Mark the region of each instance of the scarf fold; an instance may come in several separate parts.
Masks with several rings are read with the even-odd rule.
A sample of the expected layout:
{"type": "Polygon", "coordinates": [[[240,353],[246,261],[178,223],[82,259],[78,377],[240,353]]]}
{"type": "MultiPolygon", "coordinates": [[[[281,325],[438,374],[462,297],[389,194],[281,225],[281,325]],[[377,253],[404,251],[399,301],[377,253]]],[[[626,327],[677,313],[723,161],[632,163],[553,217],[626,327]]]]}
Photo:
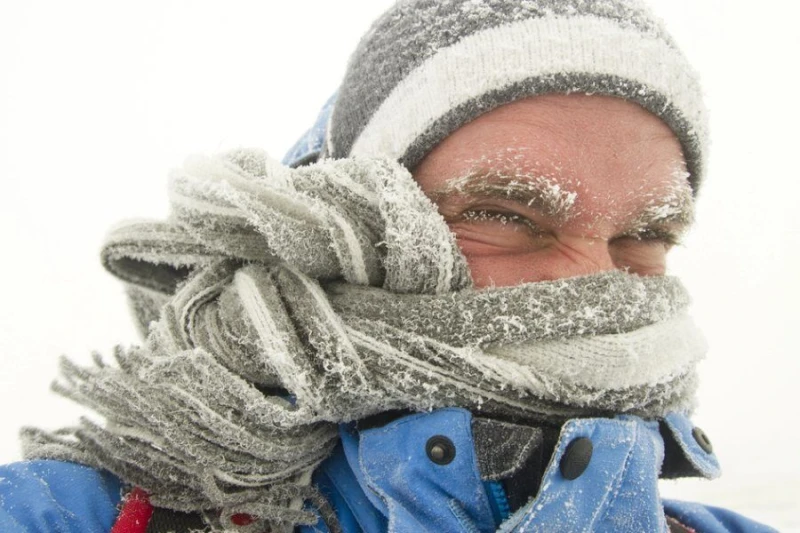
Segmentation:
{"type": "Polygon", "coordinates": [[[447,226],[404,168],[385,160],[340,160],[292,170],[274,163],[259,151],[238,151],[219,158],[192,158],[171,179],[172,215],[166,223],[134,222],[115,228],[102,252],[105,266],[127,283],[135,316],[148,335],[142,347],[117,348],[113,365],[96,356],[93,368],[81,368],[64,359],[56,391],[94,409],[107,420],[104,426],[87,420],[58,432],[24,429],[26,456],[72,460],[107,470],[150,493],[153,504],[182,511],[206,511],[211,528],[225,530],[234,514],[243,512],[260,517],[254,528],[270,525],[276,532],[318,520],[302,503],[313,500],[330,524],[336,521],[310,483],[311,473],[337,444],[337,424],[394,409],[424,410],[452,406],[533,423],[562,423],[566,418],[626,413],[649,417],[692,409],[696,384],[695,367],[706,347],[685,311],[690,300],[676,278],[641,277],[619,272],[502,288],[472,289],[465,262],[447,226]]]}

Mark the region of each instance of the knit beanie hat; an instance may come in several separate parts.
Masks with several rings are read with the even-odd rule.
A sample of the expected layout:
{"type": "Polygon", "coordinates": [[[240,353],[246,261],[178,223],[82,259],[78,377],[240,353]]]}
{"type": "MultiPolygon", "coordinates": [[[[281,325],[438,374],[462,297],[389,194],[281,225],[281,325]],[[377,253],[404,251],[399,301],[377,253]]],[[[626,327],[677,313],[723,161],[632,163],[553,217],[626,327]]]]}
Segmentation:
{"type": "Polygon", "coordinates": [[[674,132],[681,143],[695,192],[702,177],[707,140],[707,120],[700,86],[695,73],[661,23],[641,0],[400,0],[374,23],[353,53],[327,125],[322,157],[385,156],[395,159],[411,170],[443,139],[469,121],[501,105],[534,95],[578,93],[608,95],[634,101],[663,120],[674,132]]]}

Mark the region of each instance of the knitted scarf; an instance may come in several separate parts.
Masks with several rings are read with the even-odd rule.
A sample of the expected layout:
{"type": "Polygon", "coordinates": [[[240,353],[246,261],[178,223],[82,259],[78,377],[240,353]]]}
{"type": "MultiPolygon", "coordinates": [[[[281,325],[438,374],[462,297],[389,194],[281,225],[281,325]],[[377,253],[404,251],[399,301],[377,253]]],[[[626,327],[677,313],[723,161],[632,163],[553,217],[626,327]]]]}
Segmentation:
{"type": "Polygon", "coordinates": [[[128,284],[133,310],[147,336],[143,346],[116,349],[114,365],[95,355],[95,366],[83,369],[64,359],[56,391],[94,409],[107,420],[103,426],[84,418],[77,427],[51,432],[24,429],[26,457],[65,459],[103,468],[150,493],[153,504],[181,511],[201,511],[213,530],[226,530],[237,512],[260,517],[250,528],[289,532],[295,524],[314,524],[318,518],[303,505],[312,500],[327,518],[331,511],[310,483],[311,473],[337,444],[337,424],[394,409],[427,410],[451,405],[530,423],[560,423],[571,417],[627,413],[650,417],[691,409],[696,385],[694,368],[704,351],[703,341],[686,313],[688,297],[676,278],[643,277],[617,272],[503,288],[473,289],[464,259],[444,221],[404,168],[387,160],[337,160],[297,169],[284,168],[257,151],[238,151],[220,157],[191,159],[171,177],[171,217],[165,222],[131,222],[113,230],[102,253],[105,266],[128,284]]]}

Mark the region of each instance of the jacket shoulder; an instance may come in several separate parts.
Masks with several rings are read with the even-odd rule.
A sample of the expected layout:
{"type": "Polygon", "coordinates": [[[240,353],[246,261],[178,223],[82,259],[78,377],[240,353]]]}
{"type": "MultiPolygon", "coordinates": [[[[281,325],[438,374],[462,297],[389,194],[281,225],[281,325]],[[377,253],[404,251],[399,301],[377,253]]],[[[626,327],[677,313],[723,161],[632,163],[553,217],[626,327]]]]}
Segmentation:
{"type": "Polygon", "coordinates": [[[725,533],[732,532],[755,533],[777,533],[777,530],[754,521],[730,510],[698,503],[664,499],[663,504],[666,515],[677,520],[682,524],[698,532],[709,533],[725,533]]]}
{"type": "Polygon", "coordinates": [[[11,533],[22,532],[94,533],[109,532],[118,514],[118,505],[121,499],[121,482],[112,474],[74,463],[50,460],[19,462],[0,466],[0,531],[11,533]]]}

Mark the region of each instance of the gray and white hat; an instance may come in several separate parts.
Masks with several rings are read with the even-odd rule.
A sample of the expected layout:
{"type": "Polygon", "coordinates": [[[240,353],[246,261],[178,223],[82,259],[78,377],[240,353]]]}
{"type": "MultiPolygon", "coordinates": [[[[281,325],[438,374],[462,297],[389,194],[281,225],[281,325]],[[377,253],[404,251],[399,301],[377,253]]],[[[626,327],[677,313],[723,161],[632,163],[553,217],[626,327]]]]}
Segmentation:
{"type": "Polygon", "coordinates": [[[662,119],[679,137],[695,191],[702,176],[707,142],[707,120],[698,78],[661,23],[641,0],[401,0],[383,14],[363,37],[351,58],[328,124],[322,157],[389,156],[412,170],[435,145],[464,124],[497,106],[531,96],[553,93],[588,93],[620,97],[637,103],[662,119]]]}

